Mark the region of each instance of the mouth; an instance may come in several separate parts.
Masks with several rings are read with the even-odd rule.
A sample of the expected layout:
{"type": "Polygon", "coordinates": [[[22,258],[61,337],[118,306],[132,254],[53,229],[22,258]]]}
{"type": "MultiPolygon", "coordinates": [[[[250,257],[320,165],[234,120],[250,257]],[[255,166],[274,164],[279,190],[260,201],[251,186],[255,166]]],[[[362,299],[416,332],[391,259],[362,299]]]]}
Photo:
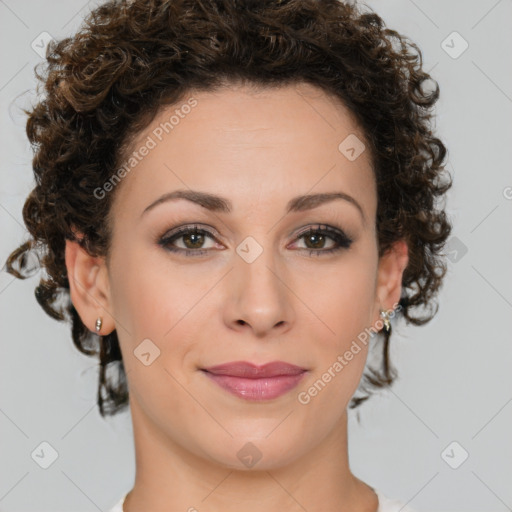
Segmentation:
{"type": "Polygon", "coordinates": [[[254,401],[270,400],[285,394],[297,386],[307,372],[307,369],[281,361],[276,361],[260,366],[244,361],[233,362],[201,369],[205,375],[227,392],[244,399],[254,401]]]}

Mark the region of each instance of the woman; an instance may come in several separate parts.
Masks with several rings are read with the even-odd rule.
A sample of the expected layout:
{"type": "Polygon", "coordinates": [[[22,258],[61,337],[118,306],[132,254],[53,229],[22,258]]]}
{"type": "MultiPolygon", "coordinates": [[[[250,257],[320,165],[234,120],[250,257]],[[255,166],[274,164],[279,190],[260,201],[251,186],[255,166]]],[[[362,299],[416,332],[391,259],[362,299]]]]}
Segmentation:
{"type": "Polygon", "coordinates": [[[33,167],[37,184],[25,203],[23,217],[32,237],[8,257],[8,271],[22,279],[29,254],[36,251],[47,274],[36,289],[37,300],[51,317],[72,323],[72,339],[81,352],[100,357],[98,404],[103,417],[130,406],[137,459],[135,486],[111,511],[204,510],[373,511],[412,510],[352,475],[348,462],[347,409],[358,407],[376,388],[390,386],[397,375],[388,357],[392,317],[399,316],[416,325],[427,323],[435,314],[419,314],[422,308],[432,306],[446,269],[440,252],[452,228],[436,201],[452,186],[444,173],[445,146],[430,130],[431,110],[439,95],[438,86],[425,90],[430,76],[421,69],[421,51],[409,40],[386,27],[378,15],[335,0],[234,1],[138,0],[110,2],[95,9],[75,36],[50,44],[44,81],[46,94],[28,115],[27,134],[35,149],[33,167]],[[382,353],[382,365],[364,369],[371,344],[382,353]]]}

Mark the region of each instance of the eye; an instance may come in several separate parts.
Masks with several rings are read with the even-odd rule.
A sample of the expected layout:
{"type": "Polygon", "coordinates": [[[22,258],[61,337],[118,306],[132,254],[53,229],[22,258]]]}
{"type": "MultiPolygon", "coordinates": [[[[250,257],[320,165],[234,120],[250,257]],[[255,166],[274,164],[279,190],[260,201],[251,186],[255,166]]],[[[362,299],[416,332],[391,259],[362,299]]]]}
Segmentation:
{"type": "Polygon", "coordinates": [[[175,231],[165,235],[160,239],[158,243],[167,250],[171,252],[181,253],[190,256],[199,256],[208,252],[208,250],[204,250],[202,246],[207,238],[205,237],[215,240],[214,236],[210,231],[198,228],[196,224],[194,227],[183,227],[175,231]],[[180,239],[182,239],[185,246],[184,248],[176,247],[171,244],[180,239]]]}
{"type": "MultiPolygon", "coordinates": [[[[216,239],[212,232],[206,229],[199,228],[197,224],[193,226],[185,226],[166,234],[159,239],[158,244],[168,251],[183,254],[187,256],[200,256],[209,252],[212,248],[204,247],[204,243],[209,239],[215,242],[216,239]],[[181,239],[183,247],[179,247],[174,244],[181,239]]],[[[322,225],[316,228],[310,228],[306,231],[298,235],[296,240],[303,240],[307,247],[298,249],[309,251],[310,256],[314,255],[319,256],[333,253],[340,250],[349,248],[353,241],[342,230],[326,225],[322,225]],[[325,244],[330,239],[332,247],[324,248],[325,244]]]]}
{"type": "Polygon", "coordinates": [[[342,230],[326,225],[322,225],[316,228],[310,228],[306,231],[298,235],[297,239],[304,241],[307,247],[302,250],[308,250],[310,256],[316,255],[317,256],[334,253],[343,249],[348,249],[353,241],[342,230]],[[330,248],[325,249],[323,248],[327,240],[330,239],[333,243],[330,248]]]}

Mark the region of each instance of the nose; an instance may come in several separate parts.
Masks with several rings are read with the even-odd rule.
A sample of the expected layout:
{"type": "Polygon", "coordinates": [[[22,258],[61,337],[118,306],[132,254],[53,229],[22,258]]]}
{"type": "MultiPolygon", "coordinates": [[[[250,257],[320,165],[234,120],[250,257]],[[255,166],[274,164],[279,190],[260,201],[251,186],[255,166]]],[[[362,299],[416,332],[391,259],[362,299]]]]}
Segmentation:
{"type": "Polygon", "coordinates": [[[233,329],[237,330],[244,329],[252,330],[255,336],[260,337],[272,335],[272,331],[277,331],[281,334],[290,328],[294,320],[293,299],[293,294],[289,286],[286,282],[288,275],[284,266],[284,262],[278,260],[270,249],[265,249],[253,260],[245,257],[243,251],[235,256],[234,267],[228,277],[228,301],[224,311],[226,323],[233,329]]]}

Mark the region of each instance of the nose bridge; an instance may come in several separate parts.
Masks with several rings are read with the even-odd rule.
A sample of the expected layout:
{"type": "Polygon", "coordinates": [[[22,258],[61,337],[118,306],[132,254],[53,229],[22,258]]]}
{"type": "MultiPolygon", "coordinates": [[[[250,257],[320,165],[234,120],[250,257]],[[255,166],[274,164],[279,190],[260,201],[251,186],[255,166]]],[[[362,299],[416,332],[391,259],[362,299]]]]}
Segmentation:
{"type": "Polygon", "coordinates": [[[274,292],[278,292],[282,285],[278,285],[277,281],[279,281],[276,270],[276,257],[271,235],[260,233],[247,236],[236,248],[237,257],[234,270],[248,286],[264,288],[268,287],[275,288],[274,292]]]}
{"type": "Polygon", "coordinates": [[[274,247],[271,234],[262,232],[247,236],[236,248],[236,257],[232,274],[233,284],[233,298],[236,309],[236,320],[242,320],[258,330],[268,329],[285,320],[289,320],[290,306],[287,288],[284,284],[285,276],[274,247]]]}

